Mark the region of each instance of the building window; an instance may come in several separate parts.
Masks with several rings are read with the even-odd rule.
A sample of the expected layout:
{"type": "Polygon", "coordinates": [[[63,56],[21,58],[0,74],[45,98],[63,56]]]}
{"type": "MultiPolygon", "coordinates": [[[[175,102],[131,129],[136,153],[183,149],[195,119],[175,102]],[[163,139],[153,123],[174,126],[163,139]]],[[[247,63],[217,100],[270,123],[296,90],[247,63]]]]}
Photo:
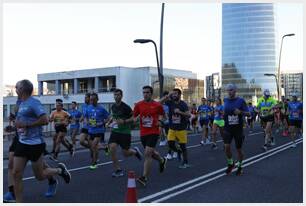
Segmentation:
{"type": "Polygon", "coordinates": [[[108,76],[106,77],[100,77],[99,80],[100,80],[99,83],[99,87],[98,92],[113,92],[115,90],[116,86],[116,76],[108,76]]]}

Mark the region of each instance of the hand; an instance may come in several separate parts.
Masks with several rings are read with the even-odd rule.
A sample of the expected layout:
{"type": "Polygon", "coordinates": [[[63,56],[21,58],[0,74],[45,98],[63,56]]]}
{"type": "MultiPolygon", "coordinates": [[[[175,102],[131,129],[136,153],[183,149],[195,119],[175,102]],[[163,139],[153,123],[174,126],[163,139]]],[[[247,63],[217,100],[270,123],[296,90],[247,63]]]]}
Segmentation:
{"type": "Polygon", "coordinates": [[[176,108],[174,109],[174,113],[179,114],[181,112],[180,109],[176,108]]]}
{"type": "Polygon", "coordinates": [[[117,119],[116,121],[118,125],[123,125],[124,124],[124,120],[120,119],[117,119]]]}
{"type": "Polygon", "coordinates": [[[22,122],[18,120],[16,120],[15,124],[16,128],[26,128],[27,127],[26,123],[22,122]]]}
{"type": "Polygon", "coordinates": [[[242,112],[242,111],[236,108],[234,111],[235,116],[236,115],[240,115],[242,112]]]}

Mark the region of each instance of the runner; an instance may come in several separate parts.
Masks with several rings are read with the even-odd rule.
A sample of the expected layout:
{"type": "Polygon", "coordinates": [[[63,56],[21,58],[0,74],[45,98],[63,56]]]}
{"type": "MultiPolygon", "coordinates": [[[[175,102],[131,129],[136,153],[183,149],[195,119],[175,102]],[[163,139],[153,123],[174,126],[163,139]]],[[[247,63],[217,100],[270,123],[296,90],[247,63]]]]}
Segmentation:
{"type": "MultiPolygon", "coordinates": [[[[208,113],[209,115],[209,126],[212,130],[214,119],[214,99],[209,99],[208,101],[208,105],[211,109],[212,110],[208,113]]],[[[208,138],[211,140],[211,137],[208,138]]]]}
{"type": "Polygon", "coordinates": [[[63,110],[63,102],[61,99],[57,99],[56,102],[56,110],[53,111],[50,116],[49,122],[54,122],[54,124],[56,135],[56,141],[55,146],[54,159],[57,159],[60,151],[60,145],[63,144],[70,152],[71,156],[75,155],[74,154],[73,145],[68,141],[67,141],[65,137],[67,133],[67,129],[69,117],[69,113],[63,110]]]}
{"type": "Polygon", "coordinates": [[[212,131],[212,149],[214,150],[218,149],[216,142],[217,129],[219,128],[220,134],[223,140],[223,136],[224,120],[224,107],[220,98],[217,98],[216,103],[216,105],[214,109],[214,119],[212,131]]]}
{"type": "Polygon", "coordinates": [[[224,99],[224,118],[225,122],[224,131],[224,136],[225,152],[227,160],[228,166],[226,170],[226,174],[230,174],[232,170],[235,166],[235,164],[232,158],[231,147],[231,142],[234,138],[236,147],[238,160],[237,167],[236,175],[242,175],[242,166],[243,156],[242,147],[245,137],[243,131],[243,115],[249,116],[250,114],[247,107],[246,103],[244,99],[236,96],[236,92],[237,88],[234,84],[229,84],[226,88],[229,97],[224,99]]]}
{"type": "Polygon", "coordinates": [[[190,167],[188,163],[187,150],[186,146],[187,142],[187,122],[188,122],[191,115],[188,106],[185,102],[181,100],[181,90],[176,88],[175,88],[170,95],[168,95],[165,97],[161,99],[161,102],[166,104],[169,108],[169,127],[168,140],[169,146],[173,151],[177,152],[179,157],[180,157],[182,152],[183,160],[179,168],[184,169],[190,167]],[[175,141],[178,141],[180,148],[181,149],[177,149],[175,145],[175,141]]]}
{"type": "MultiPolygon", "coordinates": [[[[85,102],[82,106],[82,116],[80,120],[82,123],[83,121],[83,126],[81,130],[80,139],[80,145],[81,145],[86,148],[88,148],[91,152],[89,142],[88,125],[88,124],[84,118],[88,107],[90,106],[90,93],[86,93],[85,96],[85,102]]],[[[92,157],[92,153],[90,153],[91,159],[92,157]]]]}
{"type": "Polygon", "coordinates": [[[260,117],[263,123],[263,125],[265,133],[265,142],[263,146],[263,149],[266,151],[270,146],[275,145],[275,140],[276,139],[272,138],[272,124],[274,120],[273,109],[273,107],[277,104],[276,100],[272,97],[271,98],[270,93],[268,89],[267,88],[264,92],[264,96],[260,98],[259,98],[257,106],[260,112],[260,117]]]}
{"type": "MultiPolygon", "coordinates": [[[[22,202],[23,185],[22,176],[23,178],[23,173],[28,161],[31,161],[33,172],[37,180],[43,180],[56,175],[62,176],[66,183],[70,183],[71,176],[65,165],[63,163],[59,163],[57,168],[51,168],[44,164],[43,155],[46,146],[42,134],[42,126],[48,124],[48,119],[42,104],[36,99],[31,96],[33,91],[33,84],[28,80],[21,80],[18,87],[15,89],[22,102],[20,104],[15,124],[18,132],[18,138],[14,153],[13,173],[14,183],[14,190],[17,204],[18,203],[22,202]]],[[[56,190],[57,181],[55,182],[55,188],[56,190]]]]}
{"type": "Polygon", "coordinates": [[[82,114],[77,108],[77,104],[74,100],[72,103],[72,108],[69,112],[70,118],[70,133],[72,141],[73,147],[74,152],[76,148],[76,135],[78,134],[80,126],[80,119],[82,115],[82,114]]]}
{"type": "MultiPolygon", "coordinates": [[[[160,120],[161,125],[160,132],[160,142],[159,146],[163,146],[167,145],[167,136],[169,128],[169,120],[168,116],[169,112],[169,109],[167,105],[164,104],[162,105],[165,113],[165,118],[160,120]]],[[[163,97],[169,94],[168,90],[163,93],[163,97]]],[[[171,155],[171,151],[169,148],[170,155],[171,155]]],[[[171,156],[171,157],[169,156],[171,158],[173,157],[171,156]]]]}
{"type": "Polygon", "coordinates": [[[296,147],[295,139],[296,139],[297,132],[298,130],[301,136],[302,132],[303,116],[303,104],[299,101],[297,99],[297,94],[293,93],[295,94],[292,94],[292,101],[288,103],[289,117],[289,130],[290,136],[293,142],[292,147],[296,147]]]}
{"type": "Polygon", "coordinates": [[[105,134],[105,129],[104,124],[109,121],[109,114],[102,106],[98,105],[98,101],[99,99],[97,94],[93,92],[90,96],[90,102],[91,104],[87,109],[84,117],[89,124],[88,126],[88,130],[90,137],[89,142],[90,148],[92,155],[92,159],[91,164],[89,168],[93,170],[97,168],[97,162],[99,155],[99,142],[100,142],[102,138],[104,142],[105,134]]]}
{"type": "Polygon", "coordinates": [[[198,132],[197,121],[198,117],[197,119],[197,108],[195,103],[194,103],[191,108],[190,114],[191,113],[190,121],[193,131],[193,133],[197,133],[198,132]]]}
{"type": "Polygon", "coordinates": [[[210,119],[210,113],[212,112],[212,108],[207,104],[207,99],[203,97],[202,100],[201,98],[202,104],[198,107],[198,111],[197,111],[199,118],[199,123],[202,128],[203,132],[202,136],[201,145],[209,144],[210,142],[208,138],[208,127],[210,119]]]}
{"type": "Polygon", "coordinates": [[[248,128],[250,129],[249,132],[251,133],[253,132],[255,117],[256,119],[255,113],[255,109],[253,105],[252,106],[252,102],[249,102],[248,105],[248,109],[250,113],[250,115],[251,116],[247,117],[248,128]]]}
{"type": "Polygon", "coordinates": [[[164,170],[166,165],[167,159],[160,156],[158,152],[154,149],[158,141],[160,132],[159,129],[159,116],[164,115],[163,107],[160,103],[153,100],[152,98],[153,92],[153,88],[150,86],[143,86],[143,94],[144,100],[140,101],[141,102],[136,103],[134,110],[133,119],[136,124],[138,117],[140,118],[140,130],[141,142],[145,150],[144,154],[145,158],[144,163],[143,175],[136,180],[142,185],[146,186],[150,172],[152,163],[152,159],[159,161],[159,170],[161,174],[164,170]]]}
{"type": "Polygon", "coordinates": [[[288,103],[287,99],[283,96],[282,95],[281,106],[281,119],[283,126],[283,131],[282,136],[287,137],[289,134],[288,128],[289,120],[288,103]]]}
{"type": "Polygon", "coordinates": [[[118,144],[122,148],[122,152],[125,157],[134,156],[141,161],[142,157],[142,153],[140,151],[138,147],[134,147],[134,149],[130,149],[131,143],[131,124],[134,120],[126,121],[133,116],[132,109],[125,103],[122,100],[123,92],[119,89],[115,89],[114,94],[115,104],[112,105],[111,110],[111,118],[106,125],[112,127],[110,138],[108,143],[109,145],[112,160],[115,171],[112,173],[112,177],[120,177],[124,175],[123,171],[120,167],[119,162],[116,155],[116,151],[118,144]]]}

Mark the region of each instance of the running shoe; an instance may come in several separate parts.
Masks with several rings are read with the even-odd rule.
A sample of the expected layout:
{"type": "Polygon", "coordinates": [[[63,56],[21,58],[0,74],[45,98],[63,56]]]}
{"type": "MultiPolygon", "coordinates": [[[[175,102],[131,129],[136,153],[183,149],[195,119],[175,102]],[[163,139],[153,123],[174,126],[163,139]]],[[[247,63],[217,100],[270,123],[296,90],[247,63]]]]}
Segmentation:
{"type": "Polygon", "coordinates": [[[123,170],[119,169],[120,170],[117,170],[112,173],[112,177],[120,177],[124,176],[124,174],[123,170]]]}
{"type": "Polygon", "coordinates": [[[160,173],[162,173],[166,167],[167,159],[163,157],[163,161],[161,163],[160,161],[159,168],[160,173]]]}
{"type": "Polygon", "coordinates": [[[159,146],[163,146],[167,145],[167,140],[163,140],[162,142],[161,140],[159,146]]]}
{"type": "Polygon", "coordinates": [[[179,168],[181,169],[185,169],[190,167],[190,165],[186,163],[184,163],[180,165],[179,168]]]}
{"type": "Polygon", "coordinates": [[[58,168],[62,169],[61,170],[61,173],[58,175],[62,177],[67,184],[70,183],[71,179],[71,175],[69,171],[67,169],[64,163],[58,163],[58,168]]]}
{"type": "Polygon", "coordinates": [[[266,151],[268,150],[268,144],[264,144],[262,147],[263,150],[266,151]]]}
{"type": "Polygon", "coordinates": [[[8,192],[4,194],[3,198],[3,202],[6,203],[16,203],[16,200],[12,192],[8,192]]]}
{"type": "Polygon", "coordinates": [[[165,158],[169,160],[170,160],[174,157],[169,153],[168,153],[165,158]]]}
{"type": "Polygon", "coordinates": [[[176,152],[174,152],[172,156],[173,159],[174,157],[174,159],[178,158],[178,153],[176,152]]]}
{"type": "Polygon", "coordinates": [[[282,136],[287,137],[289,136],[289,132],[286,130],[287,131],[283,131],[282,136]]]}
{"type": "Polygon", "coordinates": [[[205,144],[203,140],[199,143],[203,146],[205,145],[205,144]]]}
{"type": "Polygon", "coordinates": [[[97,169],[97,165],[95,164],[91,164],[93,165],[90,165],[89,169],[92,170],[93,170],[97,169]]]}
{"type": "Polygon", "coordinates": [[[275,144],[275,138],[273,137],[271,137],[271,143],[270,141],[271,146],[274,146],[275,144]]]}
{"type": "Polygon", "coordinates": [[[236,173],[237,176],[241,176],[243,172],[242,167],[238,167],[236,173]]]}
{"type": "Polygon", "coordinates": [[[147,182],[147,178],[143,176],[142,176],[138,178],[137,177],[137,182],[141,184],[142,186],[146,186],[147,182]]]}
{"type": "Polygon", "coordinates": [[[55,182],[56,183],[50,184],[49,184],[47,192],[45,193],[45,197],[51,197],[55,196],[58,183],[57,179],[55,182]]]}
{"type": "Polygon", "coordinates": [[[211,149],[213,150],[217,150],[218,148],[216,144],[214,143],[212,143],[211,149]]]}
{"type": "Polygon", "coordinates": [[[138,147],[134,147],[134,149],[136,152],[135,156],[140,162],[142,159],[143,155],[138,147]]]}
{"type": "Polygon", "coordinates": [[[228,164],[228,166],[226,170],[226,173],[227,175],[231,173],[235,166],[234,162],[233,164],[228,164]]]}

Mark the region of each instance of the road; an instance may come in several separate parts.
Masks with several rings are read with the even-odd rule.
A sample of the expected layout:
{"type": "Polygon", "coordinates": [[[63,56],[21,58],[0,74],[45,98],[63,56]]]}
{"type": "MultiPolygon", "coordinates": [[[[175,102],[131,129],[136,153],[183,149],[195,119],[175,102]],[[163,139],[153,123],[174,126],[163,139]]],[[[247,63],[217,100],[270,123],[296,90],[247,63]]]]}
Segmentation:
{"type": "MultiPolygon", "coordinates": [[[[276,145],[266,152],[261,149],[264,140],[262,129],[257,125],[253,133],[246,131],[247,135],[244,144],[245,159],[244,164],[244,174],[236,177],[234,173],[228,176],[224,174],[226,161],[222,147],[223,144],[219,137],[218,150],[211,150],[210,145],[200,146],[200,134],[189,135],[188,150],[189,160],[192,167],[185,169],[178,169],[179,163],[175,160],[168,161],[167,168],[161,175],[158,171],[158,164],[154,162],[148,184],[145,188],[137,184],[137,196],[139,202],[198,203],[238,203],[242,202],[253,203],[298,203],[303,202],[303,142],[300,138],[296,148],[291,148],[290,138],[276,135],[276,145]]],[[[30,164],[27,166],[24,176],[24,201],[30,203],[36,203],[40,202],[49,203],[117,203],[124,202],[127,185],[127,176],[116,178],[110,177],[113,169],[109,156],[105,156],[104,152],[100,153],[100,167],[93,171],[89,170],[89,151],[79,149],[73,158],[67,153],[60,154],[59,160],[65,163],[71,172],[72,180],[70,184],[65,184],[60,177],[56,197],[46,198],[42,195],[47,190],[47,181],[39,182],[33,178],[30,164]]],[[[120,164],[125,171],[133,170],[139,177],[144,164],[133,157],[123,159],[119,149],[120,164]]],[[[7,192],[7,169],[4,167],[4,192],[7,192]]],[[[166,147],[156,146],[161,155],[166,155],[166,147]]],[[[237,157],[232,143],[234,159],[237,157]]],[[[137,141],[133,146],[138,146],[143,150],[137,141]]],[[[55,165],[54,161],[49,164],[55,165]]]]}

